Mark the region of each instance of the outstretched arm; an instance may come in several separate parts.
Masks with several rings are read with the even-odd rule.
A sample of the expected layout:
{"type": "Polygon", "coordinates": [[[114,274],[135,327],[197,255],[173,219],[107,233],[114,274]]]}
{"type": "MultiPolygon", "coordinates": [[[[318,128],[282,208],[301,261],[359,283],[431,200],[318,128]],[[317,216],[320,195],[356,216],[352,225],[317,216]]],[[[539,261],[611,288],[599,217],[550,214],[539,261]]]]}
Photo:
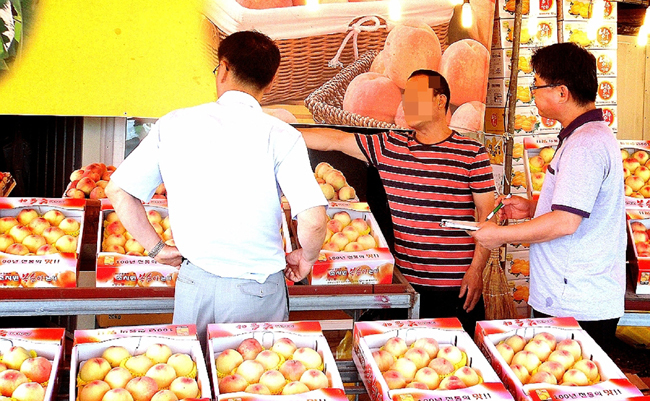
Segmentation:
{"type": "Polygon", "coordinates": [[[285,272],[285,277],[295,282],[300,281],[308,275],[317,259],[325,238],[327,219],[325,208],[324,206],[317,206],[298,213],[297,235],[301,248],[292,252],[286,257],[287,265],[285,272]]]}
{"type": "Polygon", "coordinates": [[[308,148],[323,151],[331,151],[333,150],[340,151],[350,156],[366,162],[368,161],[360,149],[356,141],[354,134],[330,128],[301,128],[299,130],[302,134],[308,148]]]}

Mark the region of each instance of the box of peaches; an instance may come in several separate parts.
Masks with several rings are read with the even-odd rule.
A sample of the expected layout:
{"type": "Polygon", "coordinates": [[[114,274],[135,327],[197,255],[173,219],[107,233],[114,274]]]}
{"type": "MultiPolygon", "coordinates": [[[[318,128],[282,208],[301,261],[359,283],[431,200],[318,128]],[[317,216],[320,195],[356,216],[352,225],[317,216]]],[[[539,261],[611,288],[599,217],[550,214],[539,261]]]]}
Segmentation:
{"type": "Polygon", "coordinates": [[[556,148],[559,142],[557,135],[550,134],[524,138],[524,162],[527,184],[527,194],[530,199],[538,199],[545,177],[547,169],[555,154],[556,148]]]}
{"type": "MultiPolygon", "coordinates": [[[[178,272],[177,268],[159,263],[148,257],[145,249],[126,230],[108,200],[102,200],[98,229],[96,280],[96,287],[126,286],[131,287],[174,287],[178,272]]],[[[169,244],[174,244],[167,211],[167,200],[153,199],[148,203],[144,205],[148,220],[162,239],[169,244]]]]}
{"type": "Polygon", "coordinates": [[[425,400],[468,400],[489,399],[512,400],[512,396],[505,388],[492,368],[470,337],[462,328],[460,321],[456,318],[441,318],[437,319],[392,321],[355,322],[354,331],[353,361],[357,367],[370,399],[374,401],[425,400]]]}
{"type": "Polygon", "coordinates": [[[619,146],[621,150],[621,154],[624,176],[624,183],[626,208],[650,208],[650,170],[650,141],[628,140],[619,140],[619,146]]]}
{"type": "Polygon", "coordinates": [[[517,401],[531,400],[536,401],[551,399],[555,400],[581,398],[628,399],[642,396],[641,392],[632,384],[608,356],[572,317],[554,318],[482,321],[477,323],[476,342],[517,401]]]}
{"type": "Polygon", "coordinates": [[[215,391],[215,399],[220,401],[273,400],[305,400],[346,401],[342,381],[332,354],[318,322],[290,322],[272,323],[214,324],[208,325],[208,344],[211,374],[215,391]]]}
{"type": "Polygon", "coordinates": [[[650,210],[644,209],[627,210],[627,231],[629,236],[627,253],[632,281],[635,285],[635,292],[638,294],[650,294],[650,231],[647,230],[650,226],[650,210]]]}
{"type": "Polygon", "coordinates": [[[330,202],[327,213],[329,218],[326,237],[318,258],[308,278],[310,284],[315,285],[344,284],[390,284],[392,280],[394,259],[382,234],[378,224],[371,212],[367,203],[363,202],[330,202]]]}
{"type": "Polygon", "coordinates": [[[0,198],[0,287],[76,287],[76,274],[84,225],[85,199],[40,198],[0,198]]]}
{"type": "Polygon", "coordinates": [[[0,331],[0,399],[20,401],[48,401],[56,398],[56,394],[53,394],[58,373],[58,368],[62,357],[63,343],[66,331],[62,328],[43,328],[29,329],[21,328],[19,329],[4,329],[0,331]]]}
{"type": "Polygon", "coordinates": [[[75,330],[73,347],[71,353],[69,393],[70,401],[170,401],[200,399],[211,400],[211,389],[204,359],[194,325],[158,325],[144,326],[116,327],[98,330],[75,330]]]}

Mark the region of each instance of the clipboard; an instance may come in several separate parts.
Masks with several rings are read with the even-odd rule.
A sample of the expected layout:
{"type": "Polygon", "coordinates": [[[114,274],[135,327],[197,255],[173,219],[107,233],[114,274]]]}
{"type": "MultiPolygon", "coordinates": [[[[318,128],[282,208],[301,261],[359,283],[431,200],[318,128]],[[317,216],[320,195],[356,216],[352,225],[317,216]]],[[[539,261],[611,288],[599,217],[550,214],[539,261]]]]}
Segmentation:
{"type": "Polygon", "coordinates": [[[440,225],[441,227],[452,228],[470,231],[475,231],[479,229],[478,224],[480,222],[472,221],[462,221],[458,220],[442,219],[440,225]]]}

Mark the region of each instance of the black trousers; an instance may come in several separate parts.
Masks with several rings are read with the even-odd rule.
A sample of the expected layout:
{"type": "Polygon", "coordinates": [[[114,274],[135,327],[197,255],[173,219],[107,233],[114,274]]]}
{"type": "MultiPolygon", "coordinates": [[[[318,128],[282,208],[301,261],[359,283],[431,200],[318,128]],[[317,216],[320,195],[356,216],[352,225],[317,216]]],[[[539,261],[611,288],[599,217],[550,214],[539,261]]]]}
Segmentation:
{"type": "MultiPolygon", "coordinates": [[[[609,352],[617,341],[615,336],[616,330],[618,324],[619,318],[593,321],[578,321],[578,322],[582,329],[586,331],[605,352],[609,352]]],[[[540,318],[551,317],[551,316],[533,309],[533,317],[540,318]]]]}

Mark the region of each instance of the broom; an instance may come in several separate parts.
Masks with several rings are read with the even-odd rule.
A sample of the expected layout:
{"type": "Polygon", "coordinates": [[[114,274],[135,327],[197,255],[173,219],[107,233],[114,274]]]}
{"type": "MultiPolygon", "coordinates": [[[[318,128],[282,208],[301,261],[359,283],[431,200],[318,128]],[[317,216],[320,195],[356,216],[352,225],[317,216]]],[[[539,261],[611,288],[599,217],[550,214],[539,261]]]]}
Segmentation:
{"type": "Polygon", "coordinates": [[[483,272],[483,293],[485,308],[485,319],[492,320],[512,319],[516,317],[513,299],[507,284],[505,273],[501,266],[499,259],[499,248],[492,250],[488,262],[488,266],[483,272]]]}

